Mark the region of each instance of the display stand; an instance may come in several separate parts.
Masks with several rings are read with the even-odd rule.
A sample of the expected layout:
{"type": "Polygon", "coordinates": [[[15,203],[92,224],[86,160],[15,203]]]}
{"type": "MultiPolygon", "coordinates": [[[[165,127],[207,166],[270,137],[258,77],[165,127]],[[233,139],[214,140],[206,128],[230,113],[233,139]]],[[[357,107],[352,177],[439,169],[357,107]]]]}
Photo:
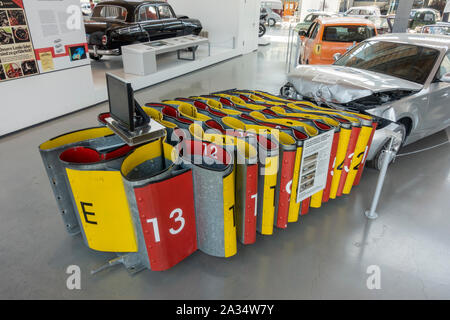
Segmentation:
{"type": "Polygon", "coordinates": [[[111,117],[106,118],[105,121],[108,127],[130,146],[134,146],[161,138],[166,134],[165,128],[160,124],[149,118],[139,105],[134,99],[133,90],[130,84],[111,74],[106,73],[107,82],[110,112],[111,117]]]}
{"type": "Polygon", "coordinates": [[[209,40],[203,37],[192,35],[167,39],[136,44],[125,46],[122,47],[122,55],[124,70],[124,72],[129,74],[144,75],[155,73],[157,69],[156,55],[176,51],[178,60],[186,60],[193,61],[196,59],[195,52],[198,45],[208,45],[208,56],[212,55],[209,40]],[[192,52],[192,58],[185,58],[181,57],[181,50],[191,48],[192,52]]]}
{"type": "Polygon", "coordinates": [[[105,119],[107,126],[125,142],[130,146],[134,146],[142,144],[149,141],[155,140],[166,134],[164,133],[166,128],[151,118],[149,123],[138,130],[133,132],[131,132],[123,128],[117,121],[110,117],[105,119]]]}

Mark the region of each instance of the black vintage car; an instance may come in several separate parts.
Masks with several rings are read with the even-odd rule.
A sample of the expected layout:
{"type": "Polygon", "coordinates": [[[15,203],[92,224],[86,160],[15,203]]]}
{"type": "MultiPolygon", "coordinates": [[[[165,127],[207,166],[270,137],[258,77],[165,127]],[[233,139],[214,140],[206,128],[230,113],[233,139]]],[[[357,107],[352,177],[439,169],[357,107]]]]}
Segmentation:
{"type": "Polygon", "coordinates": [[[185,16],[176,16],[171,6],[165,2],[161,1],[106,1],[98,3],[93,10],[92,17],[84,22],[87,35],[87,40],[91,59],[98,60],[104,55],[121,55],[121,46],[127,45],[139,42],[144,42],[163,39],[191,34],[198,35],[202,29],[200,21],[196,19],[190,19],[185,16]]]}

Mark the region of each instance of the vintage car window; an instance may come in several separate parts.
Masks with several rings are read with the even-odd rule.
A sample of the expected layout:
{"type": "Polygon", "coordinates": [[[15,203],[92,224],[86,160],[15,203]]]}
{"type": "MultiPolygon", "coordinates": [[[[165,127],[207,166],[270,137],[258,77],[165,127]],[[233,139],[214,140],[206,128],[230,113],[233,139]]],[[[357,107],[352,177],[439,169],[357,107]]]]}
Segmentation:
{"type": "Polygon", "coordinates": [[[159,13],[160,19],[167,19],[174,18],[174,16],[170,7],[166,5],[161,5],[163,6],[159,6],[158,11],[159,9],[159,13]]]}
{"type": "Polygon", "coordinates": [[[140,8],[139,13],[139,21],[156,20],[158,19],[157,13],[155,7],[151,5],[147,5],[140,8]]]}
{"type": "Polygon", "coordinates": [[[113,19],[125,21],[127,16],[127,10],[123,7],[112,5],[97,5],[94,9],[93,15],[91,16],[95,17],[99,17],[109,19],[113,19]]]}
{"type": "Polygon", "coordinates": [[[439,56],[439,51],[435,49],[409,44],[380,41],[366,41],[357,46],[342,56],[335,64],[336,65],[349,67],[376,72],[400,78],[421,84],[424,84],[431,72],[439,56]]]}
{"type": "Polygon", "coordinates": [[[419,14],[418,15],[416,20],[422,22],[430,22],[434,21],[434,14],[430,12],[422,12],[419,14]]]}
{"type": "Polygon", "coordinates": [[[371,12],[367,10],[361,9],[360,11],[360,15],[371,15],[371,12]]]}
{"type": "Polygon", "coordinates": [[[434,14],[432,13],[425,13],[424,16],[424,21],[428,22],[432,22],[434,19],[434,14]]]}
{"type": "Polygon", "coordinates": [[[360,42],[371,37],[375,36],[375,32],[374,28],[367,26],[363,26],[351,25],[349,26],[329,26],[325,27],[323,35],[323,41],[334,42],[360,42]]]}
{"type": "Polygon", "coordinates": [[[431,25],[433,26],[425,26],[422,31],[422,33],[439,34],[446,35],[450,35],[450,27],[442,26],[435,26],[431,25]]]}

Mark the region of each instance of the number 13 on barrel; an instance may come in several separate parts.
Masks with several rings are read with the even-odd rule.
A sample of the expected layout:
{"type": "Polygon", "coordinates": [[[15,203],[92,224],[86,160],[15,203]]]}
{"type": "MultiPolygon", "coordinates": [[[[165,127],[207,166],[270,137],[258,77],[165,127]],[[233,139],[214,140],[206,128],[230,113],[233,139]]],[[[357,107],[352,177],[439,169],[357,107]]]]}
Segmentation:
{"type": "Polygon", "coordinates": [[[134,189],[138,208],[141,225],[149,259],[151,270],[160,271],[168,269],[176,264],[197,250],[197,244],[194,205],[192,182],[192,171],[189,171],[166,180],[149,184],[145,186],[134,189]]]}

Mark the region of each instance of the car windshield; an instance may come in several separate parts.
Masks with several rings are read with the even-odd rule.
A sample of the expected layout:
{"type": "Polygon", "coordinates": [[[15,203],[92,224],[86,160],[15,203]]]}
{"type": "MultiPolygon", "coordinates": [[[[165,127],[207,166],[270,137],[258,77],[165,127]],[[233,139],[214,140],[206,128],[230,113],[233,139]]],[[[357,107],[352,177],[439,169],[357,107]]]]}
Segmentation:
{"type": "Polygon", "coordinates": [[[97,5],[94,9],[94,11],[92,15],[94,17],[98,17],[108,19],[112,19],[125,21],[127,16],[127,11],[124,7],[113,5],[97,5]]]}
{"type": "Polygon", "coordinates": [[[422,33],[439,34],[446,35],[450,35],[450,26],[426,26],[424,27],[423,28],[422,33]]]}
{"type": "Polygon", "coordinates": [[[374,28],[367,26],[350,25],[348,26],[329,26],[325,27],[323,35],[323,41],[336,42],[360,42],[371,37],[375,36],[375,32],[374,28]]]}
{"type": "Polygon", "coordinates": [[[396,77],[418,83],[424,84],[437,60],[439,54],[438,50],[410,44],[388,42],[382,41],[366,41],[357,46],[342,56],[334,65],[349,67],[376,72],[396,77]]]}

